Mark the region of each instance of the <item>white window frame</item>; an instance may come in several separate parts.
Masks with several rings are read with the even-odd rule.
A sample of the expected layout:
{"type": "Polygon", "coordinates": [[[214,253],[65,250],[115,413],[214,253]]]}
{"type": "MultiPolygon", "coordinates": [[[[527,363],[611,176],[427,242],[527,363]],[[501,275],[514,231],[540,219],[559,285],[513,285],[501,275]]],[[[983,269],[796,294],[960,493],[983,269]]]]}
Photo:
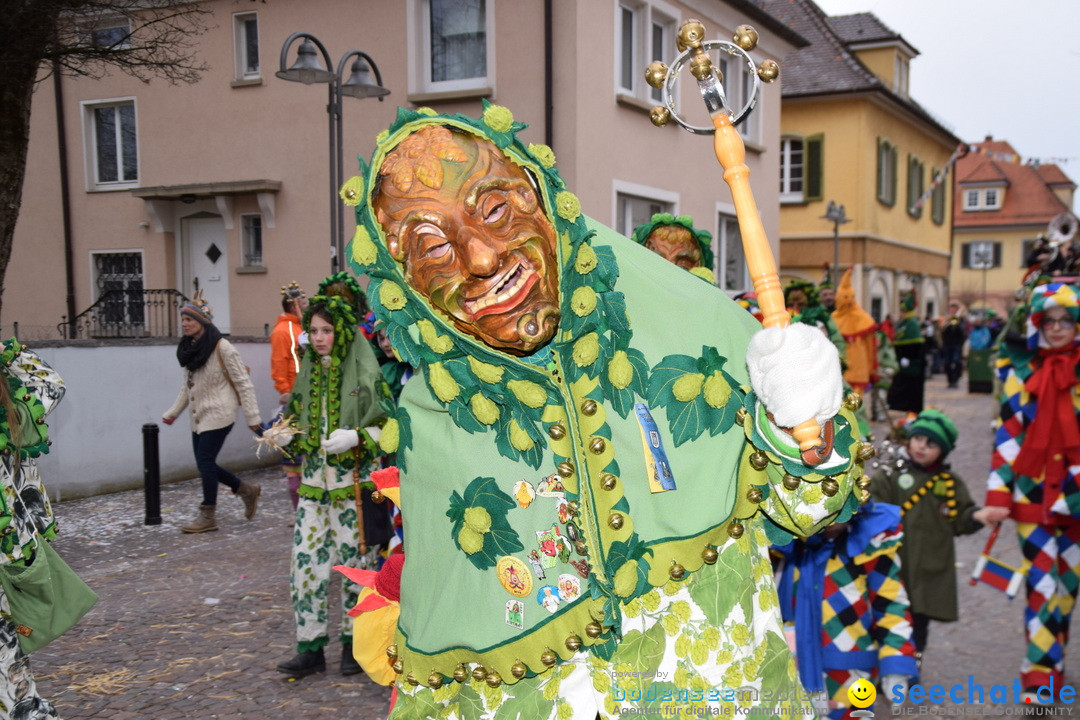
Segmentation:
{"type": "Polygon", "coordinates": [[[805,138],[798,136],[783,136],[781,140],[780,155],[780,181],[779,200],[781,204],[802,203],[805,197],[806,167],[806,143],[805,138]],[[791,145],[796,142],[800,144],[799,152],[800,158],[797,165],[793,163],[792,158],[793,150],[791,145]],[[798,169],[798,178],[795,177],[794,169],[798,169]],[[793,187],[797,180],[798,189],[793,187]]]}
{"type": "Polygon", "coordinates": [[[262,75],[261,70],[263,60],[258,18],[258,12],[233,13],[235,80],[251,80],[260,79],[262,75]],[[253,72],[248,69],[249,62],[247,46],[247,25],[248,21],[254,21],[256,30],[256,45],[259,56],[257,66],[253,72]]]}
{"type": "Polygon", "coordinates": [[[964,203],[963,207],[965,211],[979,209],[980,205],[980,190],[966,189],[964,192],[964,203]]]}
{"type": "Polygon", "coordinates": [[[727,256],[727,246],[726,225],[720,221],[722,217],[726,220],[733,220],[738,226],[738,219],[736,210],[733,204],[717,201],[714,213],[715,226],[713,236],[714,270],[714,277],[718,286],[730,295],[734,296],[743,292],[753,290],[748,267],[745,261],[745,252],[742,252],[742,287],[728,287],[726,272],[727,256]]]}
{"type": "Polygon", "coordinates": [[[964,198],[963,211],[976,211],[999,210],[1002,206],[1004,192],[1002,188],[994,187],[992,188],[969,188],[964,190],[964,198]]]}
{"type": "Polygon", "coordinates": [[[645,81],[645,67],[655,59],[668,63],[675,57],[675,42],[680,16],[678,8],[665,2],[654,0],[614,0],[615,72],[614,84],[616,94],[628,95],[652,106],[661,102],[661,91],[653,88],[645,81]],[[623,25],[624,11],[632,15],[632,47],[626,48],[623,41],[623,25]],[[654,26],[659,26],[664,46],[654,52],[653,36],[654,26]],[[623,82],[623,67],[627,60],[627,52],[629,52],[630,86],[623,82]]]}
{"type": "Polygon", "coordinates": [[[985,209],[992,210],[1000,209],[1001,205],[1001,199],[1002,193],[996,188],[987,188],[983,190],[983,206],[985,209]]]}
{"type": "Polygon", "coordinates": [[[495,86],[495,0],[484,0],[485,24],[485,62],[486,74],[480,77],[440,81],[432,81],[431,74],[430,0],[407,0],[406,13],[408,48],[411,69],[409,83],[409,93],[430,93],[476,91],[493,91],[495,86]]]}
{"type": "Polygon", "coordinates": [[[660,212],[668,212],[675,216],[679,215],[679,201],[680,197],[678,193],[627,181],[613,180],[611,227],[615,229],[628,237],[632,234],[635,226],[631,224],[629,218],[619,218],[619,204],[620,196],[632,197],[641,200],[652,201],[669,206],[660,212]],[[625,231],[619,228],[626,221],[625,231]]]}
{"type": "MultiPolygon", "coordinates": [[[[83,124],[84,156],[87,190],[95,191],[125,190],[139,187],[141,152],[139,147],[138,112],[136,100],[134,96],[80,102],[83,124]],[[118,158],[120,165],[117,181],[99,181],[97,151],[96,110],[107,107],[117,107],[130,104],[134,112],[135,138],[135,179],[122,179],[122,155],[120,155],[122,144],[118,139],[118,158]]],[[[121,131],[119,122],[116,130],[121,131]]]]}
{"type": "Polygon", "coordinates": [[[239,215],[241,239],[242,266],[248,268],[258,268],[265,267],[265,246],[263,241],[264,231],[266,226],[262,213],[243,213],[239,215]],[[253,262],[251,258],[252,253],[250,251],[251,239],[248,222],[252,217],[259,220],[259,249],[258,262],[253,262]]]}
{"type": "Polygon", "coordinates": [[[86,23],[85,28],[88,45],[96,48],[117,50],[129,48],[131,28],[129,20],[121,15],[112,15],[86,23]],[[97,39],[96,34],[103,31],[107,31],[113,29],[123,29],[126,35],[122,42],[115,46],[99,44],[97,39]]]}

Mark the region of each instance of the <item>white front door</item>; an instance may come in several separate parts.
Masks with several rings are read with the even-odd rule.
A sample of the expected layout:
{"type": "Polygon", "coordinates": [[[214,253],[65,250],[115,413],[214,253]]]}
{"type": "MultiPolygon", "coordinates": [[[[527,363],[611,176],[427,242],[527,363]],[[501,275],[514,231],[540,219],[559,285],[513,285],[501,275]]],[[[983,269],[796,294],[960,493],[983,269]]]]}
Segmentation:
{"type": "Polygon", "coordinates": [[[182,220],[182,230],[185,249],[183,286],[180,291],[191,298],[197,289],[202,291],[202,295],[210,305],[214,323],[222,333],[230,333],[230,320],[227,249],[224,222],[220,216],[188,217],[182,220]]]}

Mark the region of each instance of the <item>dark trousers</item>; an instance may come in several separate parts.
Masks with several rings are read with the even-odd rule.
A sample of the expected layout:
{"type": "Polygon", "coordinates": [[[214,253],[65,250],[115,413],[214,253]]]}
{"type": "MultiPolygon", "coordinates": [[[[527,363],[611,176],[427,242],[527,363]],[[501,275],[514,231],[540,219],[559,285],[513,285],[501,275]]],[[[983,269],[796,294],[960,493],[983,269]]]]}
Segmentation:
{"type": "Polygon", "coordinates": [[[946,373],[949,386],[956,386],[962,374],[963,369],[962,360],[962,346],[956,345],[945,345],[942,350],[945,373],[946,373]]]}
{"type": "Polygon", "coordinates": [[[200,433],[192,433],[193,448],[197,467],[202,478],[203,500],[203,505],[216,505],[218,482],[225,485],[235,492],[239,488],[241,481],[235,475],[216,464],[217,457],[232,427],[231,424],[225,427],[200,433]]]}
{"type": "Polygon", "coordinates": [[[930,621],[930,617],[920,613],[912,612],[912,641],[916,648],[917,652],[922,653],[927,644],[928,636],[928,630],[930,621]]]}

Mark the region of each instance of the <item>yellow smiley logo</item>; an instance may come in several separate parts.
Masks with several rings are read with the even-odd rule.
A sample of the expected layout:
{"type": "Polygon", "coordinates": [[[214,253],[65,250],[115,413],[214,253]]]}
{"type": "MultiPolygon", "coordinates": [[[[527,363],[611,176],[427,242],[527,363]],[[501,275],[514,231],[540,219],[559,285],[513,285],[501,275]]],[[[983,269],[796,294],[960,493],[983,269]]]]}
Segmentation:
{"type": "Polygon", "coordinates": [[[869,707],[873,704],[876,698],[876,689],[874,684],[870,681],[866,679],[859,679],[848,688],[848,698],[852,706],[860,709],[869,707]]]}

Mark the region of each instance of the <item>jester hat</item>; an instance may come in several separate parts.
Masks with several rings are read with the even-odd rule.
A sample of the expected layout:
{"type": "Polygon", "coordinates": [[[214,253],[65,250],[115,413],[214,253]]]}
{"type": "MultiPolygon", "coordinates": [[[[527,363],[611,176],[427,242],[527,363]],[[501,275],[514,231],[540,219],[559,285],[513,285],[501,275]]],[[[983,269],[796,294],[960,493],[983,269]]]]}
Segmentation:
{"type": "MultiPolygon", "coordinates": [[[[1028,350],[1035,350],[1041,347],[1047,347],[1040,331],[1047,310],[1053,307],[1061,307],[1065,309],[1074,322],[1080,322],[1080,300],[1075,287],[1064,283],[1051,283],[1035,287],[1030,298],[1030,306],[1027,319],[1027,326],[1026,333],[1028,350]]],[[[1080,335],[1074,343],[1080,342],[1080,335]]]]}
{"type": "Polygon", "coordinates": [[[690,216],[673,216],[668,213],[657,213],[652,216],[651,220],[636,227],[631,236],[634,241],[644,246],[652,232],[660,227],[671,226],[678,226],[687,229],[696,243],[701,253],[703,267],[714,270],[714,257],[712,249],[712,236],[708,231],[696,229],[690,216]]]}

